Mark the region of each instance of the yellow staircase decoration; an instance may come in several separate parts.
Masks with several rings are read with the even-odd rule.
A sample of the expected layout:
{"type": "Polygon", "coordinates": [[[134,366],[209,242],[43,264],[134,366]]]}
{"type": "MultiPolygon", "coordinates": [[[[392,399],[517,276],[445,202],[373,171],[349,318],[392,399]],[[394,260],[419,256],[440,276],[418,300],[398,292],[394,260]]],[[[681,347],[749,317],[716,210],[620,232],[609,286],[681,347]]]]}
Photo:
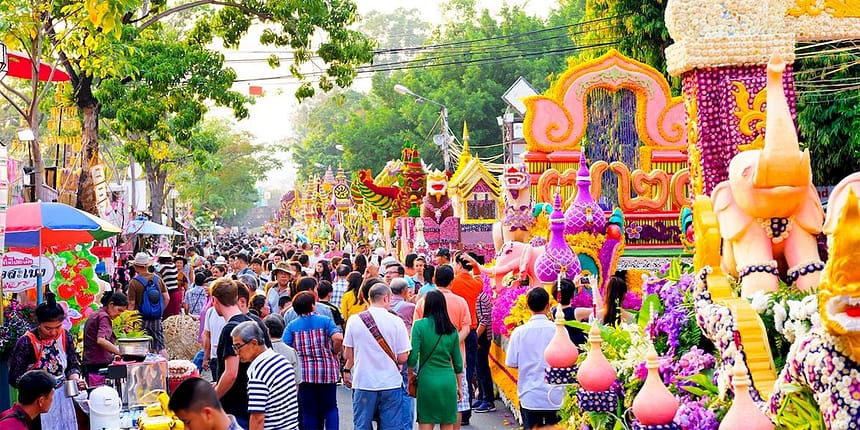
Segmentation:
{"type": "Polygon", "coordinates": [[[718,221],[714,213],[711,201],[707,196],[698,195],[693,205],[696,252],[694,259],[695,270],[699,272],[706,267],[711,267],[707,280],[708,289],[714,302],[728,308],[734,317],[742,343],[747,365],[755,387],[763,399],[769,399],[777,376],[770,349],[767,332],[758,314],[746,299],[734,296],[726,275],[720,265],[721,258],[720,254],[721,244],[718,221]]]}

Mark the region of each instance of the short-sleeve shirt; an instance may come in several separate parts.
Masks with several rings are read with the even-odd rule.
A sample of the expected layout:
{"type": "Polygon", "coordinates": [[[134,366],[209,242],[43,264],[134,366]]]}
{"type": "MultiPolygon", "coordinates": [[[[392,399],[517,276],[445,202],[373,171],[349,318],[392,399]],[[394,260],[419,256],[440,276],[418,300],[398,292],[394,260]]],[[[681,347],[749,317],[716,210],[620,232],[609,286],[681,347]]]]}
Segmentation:
{"type": "Polygon", "coordinates": [[[90,365],[101,364],[107,364],[113,361],[113,354],[98,345],[98,339],[103,338],[114,344],[116,343],[116,339],[111,320],[103,306],[95,313],[88,318],[84,327],[84,339],[83,358],[84,364],[90,365]]]}
{"type": "Polygon", "coordinates": [[[299,414],[297,389],[293,367],[285,357],[268,348],[254,359],[247,370],[247,393],[248,397],[247,414],[264,414],[263,430],[287,430],[298,429],[299,414]]]}
{"type": "Polygon", "coordinates": [[[188,314],[200,316],[202,310],[208,298],[205,288],[202,286],[195,285],[185,293],[182,301],[188,305],[188,314]]]}
{"type": "MultiPolygon", "coordinates": [[[[359,313],[350,317],[347,321],[343,345],[354,349],[354,366],[352,370],[353,388],[372,391],[378,391],[399,388],[402,384],[402,378],[399,367],[383,350],[376,341],[362,320],[359,313]]],[[[396,355],[411,351],[411,345],[405,325],[401,318],[380,307],[370,306],[368,310],[372,316],[381,334],[396,355]]]]}
{"type": "MultiPolygon", "coordinates": [[[[449,288],[436,288],[445,295],[448,314],[451,321],[454,325],[458,332],[465,327],[471,327],[472,319],[468,305],[465,299],[455,294],[449,288]]],[[[416,321],[424,317],[423,313],[424,307],[424,301],[425,297],[421,297],[416,305],[413,320],[416,321]]],[[[462,356],[465,357],[465,343],[461,340],[460,347],[462,356]]]]}
{"type": "Polygon", "coordinates": [[[335,325],[332,319],[326,317],[310,314],[312,315],[301,316],[288,325],[283,336],[284,343],[294,348],[300,359],[302,368],[302,378],[303,382],[322,384],[332,384],[338,381],[340,370],[339,362],[332,349],[331,337],[337,333],[341,333],[341,329],[335,325]]]}
{"type": "Polygon", "coordinates": [[[214,307],[211,307],[207,309],[204,321],[204,331],[210,331],[210,358],[216,358],[220,339],[220,335],[227,322],[219,315],[217,313],[214,307]]]}
{"type": "MultiPolygon", "coordinates": [[[[231,387],[220,400],[224,411],[241,419],[249,419],[248,402],[248,370],[251,364],[239,362],[238,369],[235,381],[231,387]]],[[[213,379],[216,381],[220,379],[225,370],[225,364],[227,357],[237,356],[232,346],[232,330],[241,323],[253,320],[244,314],[239,314],[232,317],[225,325],[220,334],[217,350],[217,374],[213,379]]]]}
{"type": "Polygon", "coordinates": [[[524,408],[532,410],[558,410],[558,406],[561,402],[561,392],[557,390],[550,390],[550,386],[544,381],[544,371],[548,366],[544,358],[544,351],[555,333],[555,324],[544,315],[533,315],[525,324],[514,329],[507,347],[505,366],[517,368],[519,373],[517,388],[520,405],[524,408]]]}
{"type": "MultiPolygon", "coordinates": [[[[142,275],[136,275],[129,281],[128,290],[128,295],[130,299],[134,301],[136,307],[139,307],[143,301],[143,296],[145,288],[135,277],[140,276],[148,283],[155,274],[150,273],[142,275]]],[[[167,293],[168,291],[160,275],[157,282],[162,293],[167,293]]]]}

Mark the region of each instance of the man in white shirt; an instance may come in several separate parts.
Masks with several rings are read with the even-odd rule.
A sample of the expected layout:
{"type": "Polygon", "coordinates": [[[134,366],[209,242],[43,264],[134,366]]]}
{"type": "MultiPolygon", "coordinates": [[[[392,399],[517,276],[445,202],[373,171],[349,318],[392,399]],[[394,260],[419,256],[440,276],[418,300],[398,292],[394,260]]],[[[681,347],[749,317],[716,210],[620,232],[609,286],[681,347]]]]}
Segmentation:
{"type": "Polygon", "coordinates": [[[206,312],[204,318],[203,338],[204,358],[203,368],[210,370],[212,375],[218,374],[217,365],[217,353],[220,335],[227,321],[217,313],[214,307],[209,307],[206,312]]]}
{"type": "Polygon", "coordinates": [[[374,416],[379,415],[379,430],[392,430],[402,427],[402,379],[399,367],[407,360],[411,347],[409,337],[403,320],[390,312],[391,289],[383,283],[377,283],[369,289],[370,306],[368,310],[348,318],[344,340],[344,354],[346,361],[344,368],[344,383],[353,388],[353,416],[354,428],[358,430],[371,430],[374,416]],[[388,351],[375,339],[372,330],[380,333],[388,351]]]}
{"type": "Polygon", "coordinates": [[[505,363],[508,367],[517,368],[519,372],[517,387],[522,419],[523,428],[528,430],[556,425],[559,421],[557,405],[561,404],[563,390],[554,390],[544,381],[544,371],[548,366],[544,358],[544,351],[555,334],[555,324],[547,319],[546,313],[549,309],[550,295],[543,287],[535,287],[527,293],[527,304],[532,314],[528,322],[513,331],[508,345],[505,363]]]}

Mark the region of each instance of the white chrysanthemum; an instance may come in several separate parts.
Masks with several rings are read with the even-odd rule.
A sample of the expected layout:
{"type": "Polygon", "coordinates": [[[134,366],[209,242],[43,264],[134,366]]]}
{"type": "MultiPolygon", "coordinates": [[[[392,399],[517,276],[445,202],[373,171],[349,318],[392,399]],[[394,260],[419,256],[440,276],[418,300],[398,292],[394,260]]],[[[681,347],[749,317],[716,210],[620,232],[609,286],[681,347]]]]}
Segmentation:
{"type": "Polygon", "coordinates": [[[766,311],[772,295],[762,290],[760,290],[753,294],[751,298],[751,307],[758,313],[763,313],[766,311]]]}
{"type": "Polygon", "coordinates": [[[778,331],[782,331],[782,327],[784,326],[785,321],[787,318],[787,312],[786,312],[784,300],[779,303],[775,303],[773,308],[774,316],[774,321],[775,327],[778,331]]]}
{"type": "Polygon", "coordinates": [[[793,300],[789,300],[787,304],[789,309],[788,316],[793,320],[800,320],[804,319],[805,313],[804,308],[800,301],[793,300]]]}

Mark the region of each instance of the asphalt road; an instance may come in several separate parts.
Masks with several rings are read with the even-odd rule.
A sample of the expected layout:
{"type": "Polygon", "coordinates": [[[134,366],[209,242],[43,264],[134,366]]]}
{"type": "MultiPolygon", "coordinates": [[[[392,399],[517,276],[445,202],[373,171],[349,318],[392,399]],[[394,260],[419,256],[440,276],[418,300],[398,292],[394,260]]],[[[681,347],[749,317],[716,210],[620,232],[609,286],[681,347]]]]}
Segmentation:
{"type": "MultiPolygon", "coordinates": [[[[502,429],[518,429],[519,427],[508,408],[500,400],[496,402],[497,411],[480,414],[473,413],[470,421],[470,425],[462,428],[467,429],[493,430],[502,429]]],[[[337,394],[339,414],[340,430],[350,430],[354,428],[352,422],[352,394],[351,390],[339,385],[337,394]]],[[[414,428],[418,428],[417,423],[414,428]]]]}

